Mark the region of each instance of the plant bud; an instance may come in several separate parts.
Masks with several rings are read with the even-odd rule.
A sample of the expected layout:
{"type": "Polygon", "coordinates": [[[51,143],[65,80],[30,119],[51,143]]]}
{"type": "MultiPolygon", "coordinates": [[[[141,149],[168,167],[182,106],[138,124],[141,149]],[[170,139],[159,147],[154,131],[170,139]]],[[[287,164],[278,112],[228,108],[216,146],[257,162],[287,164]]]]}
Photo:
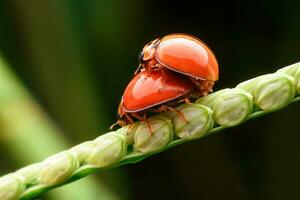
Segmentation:
{"type": "Polygon", "coordinates": [[[259,77],[242,83],[236,87],[250,92],[253,95],[255,104],[261,109],[267,111],[273,111],[281,108],[287,105],[295,97],[294,79],[293,77],[280,73],[276,73],[274,74],[270,74],[259,77]]]}
{"type": "Polygon", "coordinates": [[[293,64],[283,68],[279,69],[276,73],[283,73],[289,75],[293,77],[295,77],[295,75],[300,68],[300,62],[293,64]]]}
{"type": "Polygon", "coordinates": [[[88,158],[93,148],[95,147],[96,143],[93,141],[89,141],[82,143],[73,147],[73,148],[67,150],[75,155],[76,155],[77,159],[78,160],[80,164],[84,164],[88,158]]]}
{"type": "Polygon", "coordinates": [[[259,76],[255,78],[245,81],[237,85],[236,88],[238,88],[248,92],[252,94],[252,96],[258,83],[262,80],[268,77],[272,76],[272,74],[267,74],[265,75],[259,76]]]}
{"type": "Polygon", "coordinates": [[[92,165],[94,167],[101,168],[108,167],[114,164],[120,160],[121,158],[125,156],[127,152],[127,148],[126,139],[124,135],[117,134],[116,132],[111,132],[101,136],[94,140],[96,144],[95,148],[93,149],[89,158],[88,159],[88,164],[92,165]]]}
{"type": "Polygon", "coordinates": [[[195,103],[205,105],[207,107],[212,108],[216,99],[221,95],[222,95],[222,93],[226,90],[230,90],[228,89],[222,89],[224,90],[220,90],[210,94],[202,97],[198,99],[195,103]]]}
{"type": "Polygon", "coordinates": [[[294,84],[295,88],[297,93],[300,94],[300,62],[296,63],[291,65],[278,70],[276,73],[283,73],[291,76],[295,79],[294,84]]]}
{"type": "Polygon", "coordinates": [[[198,104],[184,104],[180,106],[175,109],[179,111],[183,114],[180,117],[179,114],[176,114],[176,117],[173,118],[174,127],[174,131],[176,135],[180,138],[185,139],[195,139],[199,138],[203,136],[207,133],[207,131],[211,129],[213,125],[212,112],[213,111],[209,108],[198,104]],[[184,116],[187,121],[183,120],[183,116],[184,116]]]}
{"type": "Polygon", "coordinates": [[[137,128],[137,129],[134,135],[134,149],[137,151],[145,153],[154,152],[159,150],[166,146],[169,142],[173,140],[173,130],[171,120],[168,119],[158,115],[147,119],[149,123],[145,122],[141,122],[137,128]]]}
{"type": "Polygon", "coordinates": [[[37,176],[38,178],[40,174],[42,169],[42,163],[35,163],[20,169],[14,173],[16,174],[23,177],[24,179],[24,184],[29,185],[33,185],[37,183],[37,176]]]}
{"type": "Polygon", "coordinates": [[[203,105],[208,106],[213,110],[213,118],[215,122],[222,126],[227,127],[236,126],[242,122],[252,113],[253,109],[253,98],[251,94],[247,92],[240,89],[235,88],[233,89],[226,89],[219,91],[217,95],[210,95],[214,98],[208,97],[204,97],[204,99],[200,98],[197,102],[203,105]],[[209,99],[209,101],[206,100],[209,99]]]}
{"type": "Polygon", "coordinates": [[[25,187],[23,183],[22,182],[21,178],[13,174],[9,174],[0,178],[0,199],[3,200],[15,200],[19,199],[19,196],[25,191],[25,187]]]}
{"type": "Polygon", "coordinates": [[[43,168],[41,172],[40,176],[38,179],[39,183],[49,186],[56,185],[62,183],[71,177],[75,171],[79,168],[79,163],[74,155],[66,151],[65,151],[48,158],[42,162],[43,168]]]}
{"type": "Polygon", "coordinates": [[[285,106],[292,101],[295,96],[294,79],[290,76],[282,74],[273,74],[273,75],[266,78],[262,80],[257,84],[253,95],[255,100],[255,102],[260,109],[267,111],[273,111],[281,108],[285,106]]]}

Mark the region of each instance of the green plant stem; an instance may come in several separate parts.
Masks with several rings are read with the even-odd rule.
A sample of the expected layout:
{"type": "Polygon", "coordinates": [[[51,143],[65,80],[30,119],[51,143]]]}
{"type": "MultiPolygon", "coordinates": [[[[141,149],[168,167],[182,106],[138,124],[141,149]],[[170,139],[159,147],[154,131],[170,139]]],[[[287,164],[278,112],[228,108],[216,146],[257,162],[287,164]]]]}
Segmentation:
{"type": "MultiPolygon", "coordinates": [[[[50,155],[58,152],[70,146],[64,137],[62,132],[56,127],[52,121],[44,112],[38,104],[34,101],[30,95],[15,76],[0,56],[0,72],[1,76],[0,83],[0,142],[4,145],[11,156],[18,165],[24,165],[29,163],[36,162],[50,155]]],[[[95,198],[100,195],[107,199],[117,199],[114,195],[92,177],[65,189],[51,192],[50,196],[54,199],[72,199],[95,198]]]]}
{"type": "MultiPolygon", "coordinates": [[[[153,135],[149,135],[149,130],[146,122],[138,122],[133,124],[131,128],[127,127],[122,128],[116,131],[110,132],[91,141],[85,142],[70,149],[47,159],[40,163],[41,169],[36,172],[29,165],[29,172],[33,172],[31,180],[35,180],[31,184],[26,186],[24,190],[20,192],[20,199],[31,199],[52,189],[75,181],[96,172],[128,164],[139,162],[148,157],[192,140],[204,137],[238,125],[247,121],[281,109],[295,102],[300,101],[300,96],[296,96],[297,83],[299,76],[295,80],[294,75],[300,68],[299,64],[288,67],[294,72],[289,75],[279,72],[247,81],[240,84],[235,89],[225,89],[201,98],[197,100],[195,104],[187,105],[182,105],[176,108],[182,112],[187,118],[189,123],[186,123],[180,120],[180,116],[169,113],[162,113],[148,119],[154,131],[153,135]],[[246,118],[240,118],[241,113],[241,109],[246,110],[246,118]],[[215,122],[218,121],[225,124],[220,126],[215,122]],[[177,138],[173,139],[173,134],[177,134],[177,138]],[[227,123],[229,118],[233,123],[227,123]],[[224,107],[219,105],[230,105],[224,107]],[[219,113],[219,115],[214,115],[214,113],[219,113]],[[232,108],[232,103],[235,103],[232,108]]],[[[21,176],[26,180],[27,175],[16,172],[15,177],[21,176]]],[[[7,178],[13,181],[14,174],[7,178]]],[[[19,183],[20,187],[25,185],[23,183],[19,183]]]]}
{"type": "MultiPolygon", "coordinates": [[[[75,173],[69,180],[61,184],[44,189],[43,187],[28,191],[20,198],[24,200],[31,199],[43,193],[48,191],[66,184],[68,184],[87,176],[88,175],[105,170],[106,170],[113,167],[99,169],[90,166],[84,167],[77,171],[75,173]]],[[[114,167],[118,167],[123,165],[132,164],[139,162],[150,156],[154,155],[167,150],[174,147],[191,141],[191,140],[180,139],[176,139],[168,144],[167,146],[160,150],[155,152],[147,153],[131,153],[126,156],[122,159],[120,161],[118,164],[113,166],[114,167]]],[[[249,116],[247,120],[251,120],[265,115],[271,113],[270,111],[256,111],[249,116]]],[[[206,136],[217,133],[229,128],[230,127],[226,127],[218,126],[209,131],[206,135],[206,136]]],[[[300,101],[300,97],[296,97],[291,103],[294,103],[300,101]]]]}
{"type": "MultiPolygon", "coordinates": [[[[135,163],[140,161],[150,156],[166,150],[176,146],[182,144],[189,142],[189,140],[181,139],[176,139],[168,144],[167,146],[160,150],[156,152],[148,153],[150,154],[140,153],[133,153],[126,156],[121,160],[118,166],[124,165],[126,164],[135,163]]],[[[259,117],[272,113],[271,111],[257,111],[249,115],[249,116],[246,121],[258,118],[259,117]]],[[[229,128],[231,127],[229,127],[217,126],[210,130],[204,137],[208,136],[209,135],[217,133],[229,128]]],[[[290,104],[300,101],[300,96],[297,96],[290,104]]]]}

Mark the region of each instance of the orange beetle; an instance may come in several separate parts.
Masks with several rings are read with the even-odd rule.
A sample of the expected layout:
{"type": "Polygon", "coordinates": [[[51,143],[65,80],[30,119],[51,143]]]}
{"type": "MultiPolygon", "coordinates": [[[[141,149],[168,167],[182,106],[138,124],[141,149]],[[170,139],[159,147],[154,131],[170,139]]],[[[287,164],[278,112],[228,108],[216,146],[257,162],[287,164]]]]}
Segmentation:
{"type": "Polygon", "coordinates": [[[200,93],[204,95],[211,91],[215,81],[217,81],[219,72],[218,65],[216,58],[213,53],[208,46],[204,44],[201,40],[193,36],[185,34],[171,34],[166,36],[161,39],[156,39],[146,45],[143,49],[139,56],[140,65],[136,71],[136,74],[141,67],[149,71],[153,68],[160,68],[165,67],[176,72],[183,74],[188,76],[191,80],[197,87],[200,93]]]}
{"type": "MultiPolygon", "coordinates": [[[[166,69],[162,69],[158,68],[150,71],[143,70],[136,75],[131,81],[128,85],[124,92],[121,102],[119,106],[118,113],[120,120],[116,123],[122,126],[134,123],[133,117],[142,121],[146,121],[146,112],[150,111],[155,112],[161,112],[167,110],[171,110],[178,113],[186,120],[184,116],[178,111],[168,106],[169,105],[175,105],[184,100],[189,101],[186,99],[192,96],[197,97],[197,93],[195,93],[195,87],[190,80],[185,78],[181,75],[166,69]]],[[[149,126],[150,130],[151,130],[150,124],[149,126]]]]}

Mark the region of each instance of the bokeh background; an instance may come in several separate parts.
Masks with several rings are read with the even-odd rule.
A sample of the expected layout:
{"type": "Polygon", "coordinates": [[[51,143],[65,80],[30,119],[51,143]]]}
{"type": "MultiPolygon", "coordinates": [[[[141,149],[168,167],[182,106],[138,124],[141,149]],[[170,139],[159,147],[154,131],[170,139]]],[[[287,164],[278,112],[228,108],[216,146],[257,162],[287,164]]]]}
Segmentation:
{"type": "MultiPolygon", "coordinates": [[[[4,174],[83,141],[92,139],[105,132],[116,119],[117,107],[122,93],[138,64],[137,57],[143,45],[155,38],[176,32],[188,33],[203,39],[214,51],[220,64],[220,79],[216,85],[216,90],[227,87],[234,87],[237,83],[261,74],[272,72],[281,67],[300,61],[300,0],[209,1],[133,0],[128,1],[116,0],[25,0],[0,0],[0,53],[5,62],[0,65],[0,174],[4,174]]],[[[300,197],[299,183],[300,177],[300,157],[299,104],[294,104],[286,109],[212,136],[182,145],[136,164],[100,173],[45,195],[40,199],[150,199],[276,199],[296,199],[300,197]]]]}

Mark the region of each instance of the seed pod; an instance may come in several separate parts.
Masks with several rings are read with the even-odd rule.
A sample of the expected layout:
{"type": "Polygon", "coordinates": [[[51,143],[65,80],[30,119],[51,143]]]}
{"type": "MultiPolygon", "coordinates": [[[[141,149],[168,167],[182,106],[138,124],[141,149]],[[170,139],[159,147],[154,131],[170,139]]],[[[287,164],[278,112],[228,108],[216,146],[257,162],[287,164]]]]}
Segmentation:
{"type": "Polygon", "coordinates": [[[229,89],[226,89],[222,90],[221,90],[210,94],[200,98],[196,101],[196,103],[204,105],[210,108],[212,108],[216,99],[224,92],[224,90],[228,90],[229,89]]]}
{"type": "Polygon", "coordinates": [[[253,95],[255,90],[258,83],[262,80],[268,77],[272,76],[272,74],[267,74],[265,75],[259,76],[255,78],[245,81],[237,85],[236,88],[238,88],[248,92],[252,94],[253,97],[253,95]]]}
{"type": "Polygon", "coordinates": [[[292,76],[295,80],[294,85],[297,93],[300,94],[300,62],[296,63],[291,65],[278,70],[276,73],[282,73],[292,76]]]}
{"type": "Polygon", "coordinates": [[[148,119],[150,125],[153,132],[152,134],[149,129],[150,128],[146,122],[141,122],[137,128],[137,129],[134,134],[134,149],[137,151],[145,153],[154,152],[159,150],[166,146],[169,142],[173,140],[173,131],[172,127],[171,120],[168,119],[158,115],[159,116],[155,116],[148,119]]]}
{"type": "Polygon", "coordinates": [[[265,79],[261,80],[256,89],[254,95],[256,103],[261,109],[267,111],[271,111],[279,109],[287,105],[295,96],[294,80],[291,76],[278,74],[279,75],[275,74],[274,75],[265,79]]]}
{"type": "Polygon", "coordinates": [[[179,111],[182,113],[182,116],[178,116],[180,115],[175,113],[173,120],[174,124],[174,131],[176,135],[180,138],[185,139],[196,139],[201,137],[205,135],[209,129],[211,129],[213,125],[212,112],[213,111],[209,108],[198,104],[184,104],[180,106],[175,109],[179,111]],[[187,121],[184,120],[185,117],[187,121]]]}
{"type": "Polygon", "coordinates": [[[96,144],[96,145],[87,161],[88,163],[94,167],[101,168],[107,167],[112,165],[117,162],[123,157],[126,155],[127,151],[127,147],[126,140],[125,136],[117,134],[116,132],[111,132],[101,136],[94,140],[96,144]]]}
{"type": "Polygon", "coordinates": [[[248,91],[253,95],[255,103],[260,109],[267,111],[273,111],[281,108],[285,106],[290,102],[291,102],[295,95],[294,78],[288,75],[283,74],[279,73],[277,74],[272,74],[266,75],[259,79],[252,79],[255,81],[249,82],[245,82],[238,85],[237,87],[248,91]]]}
{"type": "Polygon", "coordinates": [[[92,150],[96,145],[97,144],[93,141],[89,141],[82,143],[68,150],[70,152],[77,156],[77,160],[78,160],[80,164],[84,164],[88,158],[92,150]]]}
{"type": "Polygon", "coordinates": [[[38,179],[39,183],[49,186],[56,185],[62,183],[71,177],[72,174],[77,170],[79,166],[79,162],[77,161],[76,156],[67,151],[65,151],[50,157],[42,162],[43,168],[41,172],[40,176],[38,179]]]}
{"type": "Polygon", "coordinates": [[[242,122],[252,113],[253,109],[253,98],[251,94],[247,92],[240,89],[235,88],[233,89],[225,89],[199,99],[195,102],[210,107],[213,111],[213,118],[215,122],[222,126],[227,127],[236,126],[242,122]]]}
{"type": "Polygon", "coordinates": [[[27,185],[33,185],[37,183],[37,179],[39,176],[41,172],[42,168],[42,163],[35,163],[20,169],[14,173],[16,174],[23,177],[24,179],[24,184],[27,185]]]}
{"type": "Polygon", "coordinates": [[[0,199],[3,200],[17,200],[22,193],[24,192],[25,188],[24,184],[22,182],[21,178],[13,174],[9,174],[0,178],[0,199]]]}
{"type": "Polygon", "coordinates": [[[289,75],[293,77],[295,77],[295,75],[300,68],[300,62],[293,64],[283,68],[279,69],[276,73],[283,73],[289,75]]]}

